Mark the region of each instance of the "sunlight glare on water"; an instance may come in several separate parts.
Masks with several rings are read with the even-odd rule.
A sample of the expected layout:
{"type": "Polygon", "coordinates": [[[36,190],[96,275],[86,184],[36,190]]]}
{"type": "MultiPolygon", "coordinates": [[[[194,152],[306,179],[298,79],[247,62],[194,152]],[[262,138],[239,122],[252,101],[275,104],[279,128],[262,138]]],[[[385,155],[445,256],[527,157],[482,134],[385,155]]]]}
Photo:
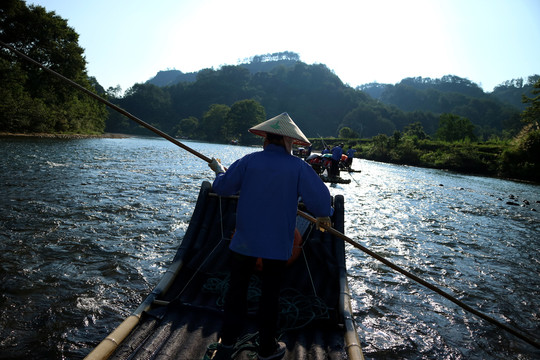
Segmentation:
{"type": "MultiPolygon", "coordinates": [[[[526,330],[533,339],[538,334],[540,305],[537,298],[540,293],[538,250],[540,229],[539,204],[535,202],[540,198],[539,187],[500,180],[454,174],[441,171],[360,161],[361,175],[351,174],[359,179],[353,196],[346,196],[347,235],[401,267],[439,287],[468,304],[504,323],[526,330]],[[510,196],[516,195],[536,205],[519,207],[506,204],[510,196]]],[[[538,356],[537,350],[466,312],[447,300],[348,245],[348,266],[355,300],[355,314],[367,357],[391,359],[412,358],[503,358],[517,351],[515,347],[529,349],[522,358],[532,359],[538,356]],[[487,340],[494,341],[493,349],[482,350],[487,340]]]]}
{"type": "MultiPolygon", "coordinates": [[[[214,175],[204,161],[162,139],[148,138],[70,140],[6,138],[0,140],[0,191],[0,358],[81,359],[135,309],[157,283],[169,265],[187,228],[203,180],[213,181],[214,175]]],[[[466,303],[508,325],[525,331],[533,337],[540,332],[540,214],[540,186],[433,170],[385,164],[355,159],[352,167],[363,172],[341,173],[344,178],[353,178],[350,184],[329,185],[332,195],[345,195],[346,235],[403,268],[445,290],[466,303]],[[510,199],[524,206],[506,204],[510,199]]],[[[390,269],[351,245],[347,245],[347,263],[356,324],[367,359],[540,359],[538,350],[466,312],[442,297],[390,269]]],[[[242,155],[261,149],[187,141],[187,145],[206,156],[220,158],[226,168],[242,155]]]]}

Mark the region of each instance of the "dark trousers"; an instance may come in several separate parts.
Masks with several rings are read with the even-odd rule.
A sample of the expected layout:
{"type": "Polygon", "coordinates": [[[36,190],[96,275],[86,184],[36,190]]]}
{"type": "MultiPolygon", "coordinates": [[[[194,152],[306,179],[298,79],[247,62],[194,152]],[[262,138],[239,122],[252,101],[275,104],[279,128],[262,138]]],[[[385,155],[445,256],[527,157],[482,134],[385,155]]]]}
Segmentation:
{"type": "Polygon", "coordinates": [[[332,159],[330,170],[330,176],[333,177],[338,177],[339,175],[339,160],[336,160],[332,159]]]}
{"type": "MultiPolygon", "coordinates": [[[[251,275],[254,271],[257,258],[246,256],[233,252],[232,253],[231,275],[228,291],[225,298],[224,312],[225,312],[224,324],[221,331],[221,335],[222,343],[226,345],[233,344],[242,333],[243,327],[243,321],[247,312],[247,294],[251,275]]],[[[263,269],[261,274],[262,282],[261,297],[259,302],[258,323],[260,344],[259,353],[271,353],[275,350],[276,342],[275,338],[277,331],[279,311],[279,296],[283,275],[286,265],[286,261],[278,260],[263,259],[263,269]]]]}

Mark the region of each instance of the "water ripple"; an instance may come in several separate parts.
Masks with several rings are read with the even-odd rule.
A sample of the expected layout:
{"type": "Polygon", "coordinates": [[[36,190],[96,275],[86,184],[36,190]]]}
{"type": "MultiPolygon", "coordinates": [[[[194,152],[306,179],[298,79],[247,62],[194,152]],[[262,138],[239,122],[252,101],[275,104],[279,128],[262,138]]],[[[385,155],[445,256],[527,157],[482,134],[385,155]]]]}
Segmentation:
{"type": "MultiPolygon", "coordinates": [[[[34,358],[38,352],[41,358],[82,358],[132,311],[156,284],[170,262],[189,223],[201,182],[213,179],[213,174],[205,163],[164,140],[151,138],[56,140],[50,139],[2,139],[0,143],[0,191],[0,358],[34,358]]],[[[538,186],[432,170],[355,160],[354,167],[363,172],[349,174],[355,182],[329,186],[333,195],[345,195],[347,236],[485,313],[511,326],[525,330],[532,335],[540,333],[540,214],[538,186]]],[[[452,303],[347,244],[347,262],[355,318],[366,357],[380,359],[540,359],[538,350],[467,313],[452,303]]],[[[189,146],[209,157],[219,157],[226,167],[253,148],[189,142],[189,146]]]]}

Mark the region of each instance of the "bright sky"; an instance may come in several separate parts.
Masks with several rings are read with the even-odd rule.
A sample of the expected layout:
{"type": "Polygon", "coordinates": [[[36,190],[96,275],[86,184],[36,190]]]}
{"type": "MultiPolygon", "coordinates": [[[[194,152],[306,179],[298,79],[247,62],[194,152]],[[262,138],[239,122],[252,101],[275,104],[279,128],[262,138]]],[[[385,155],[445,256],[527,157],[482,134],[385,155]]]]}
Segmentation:
{"type": "Polygon", "coordinates": [[[235,65],[245,58],[274,52],[291,51],[299,54],[302,62],[326,64],[344,82],[354,87],[371,82],[395,84],[404,78],[417,76],[437,78],[450,74],[469,79],[489,91],[504,81],[540,73],[540,0],[274,0],[270,1],[248,0],[27,0],[28,4],[40,5],[62,17],[80,35],[79,43],[85,50],[88,71],[104,88],[119,85],[124,91],[136,83],[146,82],[160,70],[175,69],[189,73],[205,68],[217,69],[222,65],[235,65]]]}

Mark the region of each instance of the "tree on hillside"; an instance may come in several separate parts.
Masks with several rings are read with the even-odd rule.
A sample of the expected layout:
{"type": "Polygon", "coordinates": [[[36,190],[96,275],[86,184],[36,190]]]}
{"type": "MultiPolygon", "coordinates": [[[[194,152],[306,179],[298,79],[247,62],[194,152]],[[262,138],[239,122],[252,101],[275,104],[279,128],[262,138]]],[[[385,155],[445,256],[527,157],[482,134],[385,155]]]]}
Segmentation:
{"type": "MultiPolygon", "coordinates": [[[[177,124],[176,122],[179,117],[175,117],[170,113],[171,103],[171,99],[169,93],[162,88],[156,86],[151,84],[136,84],[126,90],[126,95],[121,99],[116,101],[120,107],[126,109],[131,113],[152,125],[167,133],[172,132],[177,124]]],[[[133,129],[137,129],[135,133],[148,134],[147,130],[137,125],[133,124],[133,129]]]]}
{"type": "Polygon", "coordinates": [[[534,125],[538,131],[540,128],[540,79],[538,79],[534,85],[532,91],[533,97],[522,96],[522,101],[524,104],[528,104],[527,108],[522,112],[521,116],[523,121],[530,124],[534,125]]]}
{"type": "Polygon", "coordinates": [[[540,78],[534,85],[532,92],[534,97],[523,96],[523,102],[529,106],[520,114],[525,125],[520,133],[514,139],[512,148],[505,150],[502,155],[501,164],[501,171],[506,175],[529,179],[537,182],[540,181],[540,86],[540,78]]]}
{"type": "Polygon", "coordinates": [[[370,158],[380,161],[386,161],[389,159],[389,155],[391,147],[391,141],[389,137],[385,134],[380,134],[373,137],[371,145],[367,151],[370,158]]]}
{"type": "Polygon", "coordinates": [[[405,114],[407,119],[407,125],[404,126],[404,130],[405,132],[408,126],[416,122],[420,123],[422,128],[426,135],[430,135],[435,134],[438,127],[439,120],[439,116],[438,116],[431,112],[419,111],[410,112],[405,114]]]}
{"type": "Polygon", "coordinates": [[[244,144],[255,144],[259,142],[256,136],[248,134],[248,129],[264,121],[266,117],[265,109],[255,100],[241,100],[232,105],[228,114],[224,132],[227,141],[234,139],[238,140],[244,144]]]}
{"type": "Polygon", "coordinates": [[[341,138],[357,138],[359,137],[357,133],[350,128],[348,127],[343,127],[339,130],[339,134],[338,137],[341,138]]]}
{"type": "MultiPolygon", "coordinates": [[[[2,48],[0,66],[2,77],[0,84],[0,105],[3,109],[0,115],[0,125],[4,131],[33,132],[53,132],[90,133],[102,132],[107,114],[105,107],[81,92],[75,91],[67,84],[36,66],[16,57],[6,49],[2,48]]],[[[0,8],[0,39],[42,64],[74,81],[88,89],[93,90],[92,83],[86,72],[86,62],[83,55],[83,50],[78,44],[78,35],[62,18],[40,6],[27,5],[23,0],[5,0],[0,8]]]]}
{"type": "Polygon", "coordinates": [[[389,118],[389,113],[385,112],[382,105],[361,103],[353,110],[346,115],[341,125],[341,126],[350,128],[357,133],[363,138],[372,137],[381,134],[391,135],[396,130],[396,126],[389,118]]]}
{"type": "Polygon", "coordinates": [[[254,56],[251,58],[251,62],[256,63],[261,62],[287,60],[300,61],[300,58],[298,54],[293,52],[286,51],[284,52],[280,52],[262,55],[258,55],[254,56]]]}
{"type": "Polygon", "coordinates": [[[185,118],[179,121],[179,123],[175,127],[173,131],[174,136],[178,137],[191,139],[195,137],[198,132],[199,128],[199,120],[192,116],[191,117],[185,118]]]}
{"type": "Polygon", "coordinates": [[[526,81],[522,78],[508,80],[496,86],[491,94],[503,102],[511,105],[521,111],[525,109],[526,105],[522,101],[522,97],[525,96],[531,95],[535,83],[540,79],[540,75],[530,75],[526,81]]]}
{"type": "Polygon", "coordinates": [[[223,141],[225,137],[223,132],[225,127],[228,115],[230,110],[229,106],[221,104],[214,104],[210,106],[208,111],[204,113],[201,124],[201,128],[203,132],[201,134],[201,139],[211,142],[219,142],[223,141]]]}
{"type": "Polygon", "coordinates": [[[475,142],[476,138],[474,131],[475,127],[469,119],[452,114],[443,114],[440,116],[439,127],[436,133],[437,139],[444,141],[453,142],[467,139],[475,142]]]}
{"type": "Polygon", "coordinates": [[[420,122],[415,122],[408,125],[404,128],[404,132],[405,136],[411,137],[411,138],[419,140],[423,140],[427,138],[427,134],[426,134],[422,125],[420,122]]]}

